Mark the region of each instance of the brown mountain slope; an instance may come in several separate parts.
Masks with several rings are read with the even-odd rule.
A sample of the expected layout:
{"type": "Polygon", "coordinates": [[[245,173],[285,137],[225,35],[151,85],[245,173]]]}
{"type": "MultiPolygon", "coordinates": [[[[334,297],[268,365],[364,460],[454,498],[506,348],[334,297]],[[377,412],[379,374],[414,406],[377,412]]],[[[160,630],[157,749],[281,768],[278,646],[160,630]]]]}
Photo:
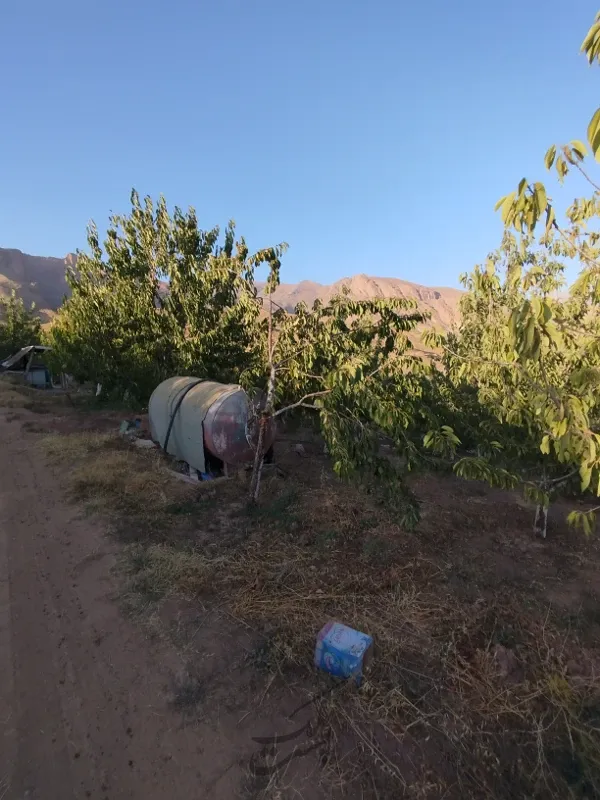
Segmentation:
{"type": "MultiPolygon", "coordinates": [[[[291,311],[301,301],[310,306],[318,298],[326,302],[346,285],[349,289],[351,296],[356,299],[403,297],[415,299],[420,309],[431,313],[431,325],[447,330],[458,317],[458,305],[462,292],[452,288],[430,288],[396,278],[378,278],[362,274],[346,278],[329,285],[325,285],[310,281],[302,281],[297,284],[281,284],[273,296],[276,303],[291,311]]],[[[9,294],[13,287],[27,304],[34,302],[43,320],[48,321],[69,289],[65,279],[66,268],[75,264],[76,256],[70,253],[64,259],[29,255],[15,249],[0,249],[0,296],[9,294]]]]}
{"type": "Polygon", "coordinates": [[[75,263],[75,254],[69,254],[64,259],[29,255],[15,249],[0,248],[0,296],[7,296],[14,288],[28,306],[33,301],[42,320],[47,322],[51,317],[53,312],[61,303],[69,289],[65,279],[66,267],[75,263]]]}
{"type": "Polygon", "coordinates": [[[463,293],[459,290],[451,288],[430,288],[396,278],[378,278],[361,274],[349,278],[345,278],[330,285],[324,285],[309,281],[303,281],[297,284],[281,284],[273,295],[274,301],[291,312],[298,303],[303,302],[310,306],[316,298],[327,301],[345,286],[349,288],[351,297],[355,299],[402,297],[415,300],[420,310],[431,313],[431,325],[447,330],[458,318],[458,304],[463,293]]]}

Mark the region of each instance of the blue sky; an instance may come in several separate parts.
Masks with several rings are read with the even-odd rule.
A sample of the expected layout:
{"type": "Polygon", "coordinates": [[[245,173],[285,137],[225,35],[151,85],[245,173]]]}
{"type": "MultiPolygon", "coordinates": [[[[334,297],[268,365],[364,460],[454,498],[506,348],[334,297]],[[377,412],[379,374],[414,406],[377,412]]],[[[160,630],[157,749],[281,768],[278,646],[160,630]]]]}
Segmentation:
{"type": "Polygon", "coordinates": [[[501,226],[492,209],[497,198],[514,188],[520,177],[544,178],[543,153],[552,142],[585,137],[586,124],[598,102],[598,76],[577,52],[598,4],[580,0],[571,8],[556,0],[490,2],[426,0],[416,4],[385,0],[86,0],[7,0],[0,5],[0,72],[0,245],[36,254],[60,256],[85,244],[85,226],[93,218],[102,230],[111,211],[126,211],[132,185],[142,194],[164,194],[170,205],[195,205],[203,228],[234,218],[252,249],[285,240],[290,244],[281,279],[328,282],[356,273],[398,277],[430,285],[456,285],[458,277],[498,244],[501,226]]]}

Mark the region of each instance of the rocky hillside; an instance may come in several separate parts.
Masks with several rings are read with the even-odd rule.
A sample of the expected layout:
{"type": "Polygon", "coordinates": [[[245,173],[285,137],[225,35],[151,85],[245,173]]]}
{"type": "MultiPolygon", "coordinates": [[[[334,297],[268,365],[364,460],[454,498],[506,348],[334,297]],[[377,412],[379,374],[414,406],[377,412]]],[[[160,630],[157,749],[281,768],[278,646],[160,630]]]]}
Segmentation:
{"type": "MultiPolygon", "coordinates": [[[[281,284],[274,296],[274,300],[280,305],[291,311],[301,301],[310,306],[318,298],[326,302],[345,285],[349,288],[351,296],[356,299],[399,297],[411,298],[417,301],[419,308],[431,314],[431,325],[447,330],[457,318],[459,301],[462,293],[458,289],[446,288],[431,288],[394,278],[378,278],[360,274],[329,285],[308,281],[303,281],[297,284],[281,284]]],[[[66,268],[75,263],[76,256],[72,253],[63,258],[42,257],[25,254],[18,250],[0,248],[0,295],[8,295],[14,287],[28,305],[34,301],[43,321],[48,321],[69,289],[64,276],[66,268]]]]}
{"type": "Polygon", "coordinates": [[[28,255],[16,249],[0,249],[0,296],[9,295],[14,288],[28,306],[33,301],[44,323],[50,319],[53,311],[60,305],[64,296],[68,291],[65,275],[66,268],[75,263],[76,255],[70,254],[63,259],[28,255]]]}
{"type": "Polygon", "coordinates": [[[431,314],[431,325],[447,330],[458,318],[458,305],[463,292],[452,288],[431,288],[395,278],[378,278],[361,274],[351,277],[342,279],[330,285],[324,285],[309,281],[303,281],[297,284],[281,284],[273,296],[274,301],[291,312],[298,303],[303,302],[310,306],[317,298],[327,301],[336,294],[340,293],[343,286],[347,286],[353,299],[361,299],[400,297],[414,299],[420,309],[431,314]]]}

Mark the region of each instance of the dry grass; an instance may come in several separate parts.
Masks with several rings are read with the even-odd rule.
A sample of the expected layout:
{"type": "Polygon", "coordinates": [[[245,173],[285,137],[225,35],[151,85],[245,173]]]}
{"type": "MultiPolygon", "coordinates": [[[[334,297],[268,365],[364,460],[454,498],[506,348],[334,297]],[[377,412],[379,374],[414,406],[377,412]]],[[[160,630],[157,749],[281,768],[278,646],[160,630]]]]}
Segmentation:
{"type": "Polygon", "coordinates": [[[14,378],[4,375],[0,377],[0,406],[4,408],[24,408],[27,398],[26,394],[22,390],[26,387],[22,387],[15,383],[14,378]]]}
{"type": "Polygon", "coordinates": [[[0,407],[12,409],[23,409],[39,413],[48,413],[55,409],[62,407],[68,402],[66,395],[48,390],[34,388],[25,384],[22,379],[13,375],[2,374],[0,378],[0,407]]]}
{"type": "Polygon", "coordinates": [[[130,544],[122,551],[121,566],[127,579],[122,599],[129,612],[144,613],[158,602],[174,596],[196,596],[205,589],[219,559],[208,560],[191,546],[184,533],[202,502],[207,500],[206,487],[181,483],[168,474],[164,460],[158,451],[140,451],[113,433],[86,432],[67,435],[51,434],[40,439],[40,445],[52,462],[68,466],[68,492],[73,500],[85,502],[90,509],[110,516],[115,534],[130,544]]]}
{"type": "MultiPolygon", "coordinates": [[[[409,539],[367,495],[329,484],[294,495],[279,494],[275,499],[276,516],[268,509],[256,520],[245,543],[230,559],[220,590],[230,598],[233,615],[257,628],[270,631],[271,658],[282,673],[291,668],[307,675],[316,632],[328,618],[344,620],[374,636],[377,648],[373,668],[359,691],[347,685],[321,702],[321,714],[329,723],[335,718],[339,729],[351,729],[365,757],[355,774],[375,768],[374,786],[383,798],[401,790],[408,796],[437,797],[456,792],[460,797],[590,797],[600,794],[600,676],[593,670],[573,673],[573,663],[584,665],[588,656],[574,634],[561,631],[559,621],[542,608],[523,608],[522,601],[503,596],[471,605],[461,604],[449,589],[443,565],[403,552],[409,539]],[[514,659],[514,674],[504,674],[501,657],[506,652],[514,659]]],[[[349,781],[351,771],[346,763],[340,780],[349,781]]]]}
{"type": "Polygon", "coordinates": [[[442,798],[584,798],[600,796],[600,651],[586,644],[534,595],[490,587],[478,600],[466,602],[454,589],[452,568],[441,544],[428,550],[422,539],[402,531],[391,514],[363,490],[341,486],[323,470],[318,478],[289,485],[276,478],[266,479],[261,507],[248,512],[239,502],[240,489],[233,480],[213,489],[213,507],[199,503],[199,490],[168,477],[157,454],[135,452],[114,437],[87,435],[45,438],[47,453],[71,464],[70,481],[74,497],[95,501],[124,520],[119,529],[133,545],[124,551],[128,599],[146,609],[168,597],[207,598],[224,605],[235,619],[266,635],[261,660],[274,674],[302,677],[318,690],[335,684],[315,673],[311,663],[316,632],[331,617],[370,633],[377,644],[373,667],[360,688],[343,683],[317,701],[321,722],[334,730],[330,776],[341,788],[354,780],[350,796],[442,798]],[[235,537],[218,536],[202,544],[185,535],[218,513],[235,537]],[[354,743],[350,758],[341,754],[348,733],[354,743]]]}
{"type": "Polygon", "coordinates": [[[19,377],[13,373],[5,372],[0,374],[0,394],[5,391],[16,385],[22,385],[23,381],[19,377]]]}
{"type": "Polygon", "coordinates": [[[50,458],[58,462],[67,463],[71,466],[69,477],[69,489],[75,499],[93,502],[95,506],[107,511],[116,510],[130,514],[132,523],[142,520],[146,523],[164,524],[164,516],[174,505],[196,500],[199,491],[188,484],[181,484],[168,475],[160,453],[134,451],[131,445],[112,433],[83,432],[64,436],[55,434],[44,437],[40,443],[50,458]]]}
{"type": "MultiPolygon", "coordinates": [[[[108,448],[114,443],[116,444],[116,437],[112,434],[104,434],[93,431],[74,434],[67,436],[52,433],[41,440],[41,445],[47,454],[53,461],[73,463],[74,461],[108,448]]],[[[87,467],[97,466],[88,462],[87,467]]]]}
{"type": "Polygon", "coordinates": [[[130,596],[143,598],[148,602],[156,602],[173,596],[194,597],[205,591],[208,587],[218,565],[217,559],[208,559],[192,549],[179,550],[167,545],[149,545],[133,544],[123,552],[123,569],[128,578],[128,591],[130,596]]]}

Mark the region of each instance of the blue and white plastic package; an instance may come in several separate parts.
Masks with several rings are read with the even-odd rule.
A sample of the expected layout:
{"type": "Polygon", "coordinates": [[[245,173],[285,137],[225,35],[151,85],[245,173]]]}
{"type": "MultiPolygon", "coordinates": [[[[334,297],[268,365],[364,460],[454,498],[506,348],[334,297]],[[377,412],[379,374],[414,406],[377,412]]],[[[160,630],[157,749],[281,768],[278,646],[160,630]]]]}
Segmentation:
{"type": "Polygon", "coordinates": [[[362,680],[366,668],[372,654],[373,641],[372,637],[338,622],[330,621],[322,628],[317,637],[314,660],[315,666],[337,677],[354,678],[357,684],[362,680]]]}

